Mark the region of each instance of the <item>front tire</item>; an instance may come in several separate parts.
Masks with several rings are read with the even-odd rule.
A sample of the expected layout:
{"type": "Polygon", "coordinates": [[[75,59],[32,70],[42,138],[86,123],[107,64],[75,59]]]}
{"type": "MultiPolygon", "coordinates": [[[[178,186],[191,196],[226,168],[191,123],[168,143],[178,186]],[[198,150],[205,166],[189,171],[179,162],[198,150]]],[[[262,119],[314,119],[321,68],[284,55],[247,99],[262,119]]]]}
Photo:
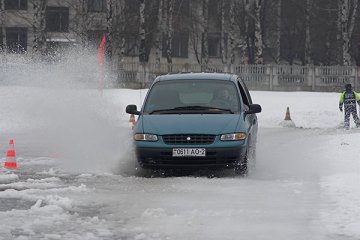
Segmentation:
{"type": "Polygon", "coordinates": [[[248,169],[249,171],[248,164],[248,159],[247,154],[248,156],[247,151],[242,159],[234,169],[235,174],[239,176],[247,176],[248,174],[248,169]]]}

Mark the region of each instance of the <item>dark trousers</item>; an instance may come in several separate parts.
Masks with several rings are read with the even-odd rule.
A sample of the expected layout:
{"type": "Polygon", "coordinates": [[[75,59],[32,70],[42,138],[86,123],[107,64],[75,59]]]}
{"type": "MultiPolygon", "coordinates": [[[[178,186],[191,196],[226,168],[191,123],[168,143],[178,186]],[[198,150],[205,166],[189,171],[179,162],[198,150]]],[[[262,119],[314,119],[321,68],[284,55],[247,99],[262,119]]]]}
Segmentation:
{"type": "Polygon", "coordinates": [[[359,118],[357,114],[357,111],[356,106],[345,106],[345,117],[344,126],[347,128],[349,128],[350,124],[350,116],[352,113],[353,119],[357,127],[360,127],[360,123],[359,118]]]}

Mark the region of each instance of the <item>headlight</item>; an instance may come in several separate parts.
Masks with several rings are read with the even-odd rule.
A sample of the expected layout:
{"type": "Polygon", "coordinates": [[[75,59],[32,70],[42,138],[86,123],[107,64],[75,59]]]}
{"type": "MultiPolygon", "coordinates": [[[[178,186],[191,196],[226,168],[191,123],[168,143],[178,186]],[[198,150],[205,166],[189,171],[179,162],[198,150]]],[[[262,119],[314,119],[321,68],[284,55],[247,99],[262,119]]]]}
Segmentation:
{"type": "Polygon", "coordinates": [[[225,134],[221,135],[220,140],[225,141],[230,141],[243,140],[247,138],[247,134],[243,133],[233,133],[229,134],[225,134]]]}
{"type": "Polygon", "coordinates": [[[137,141],[157,141],[158,139],[157,135],[151,134],[135,134],[134,139],[137,141]]]}

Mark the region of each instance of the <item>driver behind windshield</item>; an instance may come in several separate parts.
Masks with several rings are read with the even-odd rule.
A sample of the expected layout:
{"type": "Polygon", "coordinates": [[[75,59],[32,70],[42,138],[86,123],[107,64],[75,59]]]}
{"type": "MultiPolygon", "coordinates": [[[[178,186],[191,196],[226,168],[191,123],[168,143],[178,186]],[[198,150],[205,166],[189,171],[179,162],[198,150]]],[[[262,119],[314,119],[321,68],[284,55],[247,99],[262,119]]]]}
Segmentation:
{"type": "Polygon", "coordinates": [[[210,106],[220,108],[227,108],[231,109],[235,106],[237,105],[237,101],[235,97],[231,96],[230,92],[229,91],[226,87],[222,87],[220,88],[215,90],[214,93],[212,101],[210,102],[210,106]]]}

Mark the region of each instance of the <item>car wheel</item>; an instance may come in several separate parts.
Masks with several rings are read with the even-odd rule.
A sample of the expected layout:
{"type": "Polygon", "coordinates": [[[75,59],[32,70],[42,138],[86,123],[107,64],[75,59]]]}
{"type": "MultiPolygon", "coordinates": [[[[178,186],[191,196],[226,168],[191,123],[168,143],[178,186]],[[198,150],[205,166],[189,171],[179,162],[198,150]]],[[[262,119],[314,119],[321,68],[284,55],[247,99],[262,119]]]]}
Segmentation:
{"type": "Polygon", "coordinates": [[[247,151],[244,156],[237,166],[234,169],[235,174],[241,176],[247,176],[248,172],[248,159],[247,154],[248,156],[247,151]]]}

